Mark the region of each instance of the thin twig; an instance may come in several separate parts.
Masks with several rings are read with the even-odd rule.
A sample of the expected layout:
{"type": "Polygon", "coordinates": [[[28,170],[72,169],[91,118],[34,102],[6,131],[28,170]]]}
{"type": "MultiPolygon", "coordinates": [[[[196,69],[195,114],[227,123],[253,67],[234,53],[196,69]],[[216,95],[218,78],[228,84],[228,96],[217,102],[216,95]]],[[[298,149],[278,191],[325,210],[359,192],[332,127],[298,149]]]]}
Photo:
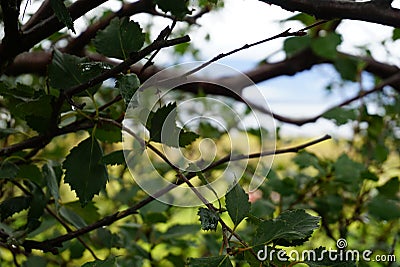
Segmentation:
{"type": "MultiPolygon", "coordinates": [[[[92,224],[69,233],[50,239],[42,241],[25,240],[22,245],[28,253],[33,249],[38,249],[46,252],[48,251],[57,254],[57,247],[61,247],[63,242],[67,241],[92,231],[101,227],[109,225],[115,222],[133,214],[137,213],[137,209],[138,210],[151,202],[156,199],[164,195],[178,186],[177,184],[171,184],[158,191],[151,196],[147,197],[141,201],[127,209],[123,211],[114,213],[114,214],[106,217],[92,224]]],[[[316,144],[316,140],[290,148],[284,149],[274,151],[278,154],[281,154],[291,152],[294,150],[316,144]]],[[[188,173],[186,176],[187,179],[190,179],[196,176],[196,173],[188,173]]],[[[235,237],[239,238],[236,233],[232,233],[235,237]]],[[[264,155],[265,156],[269,155],[269,153],[265,152],[264,155]]],[[[122,125],[118,123],[116,125],[122,125]]]]}

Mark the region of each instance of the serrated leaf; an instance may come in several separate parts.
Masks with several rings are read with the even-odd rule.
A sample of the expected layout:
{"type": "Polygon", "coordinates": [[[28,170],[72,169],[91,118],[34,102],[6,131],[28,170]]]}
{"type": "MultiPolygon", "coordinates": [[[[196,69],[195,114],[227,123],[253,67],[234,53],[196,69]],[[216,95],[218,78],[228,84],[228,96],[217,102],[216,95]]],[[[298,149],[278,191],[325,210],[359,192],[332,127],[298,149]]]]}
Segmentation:
{"type": "Polygon", "coordinates": [[[355,111],[350,109],[345,109],[340,107],[336,107],[327,111],[323,114],[323,118],[330,119],[334,120],[335,121],[337,125],[341,125],[345,124],[349,121],[354,120],[357,118],[355,111]]]}
{"type": "Polygon", "coordinates": [[[161,10],[167,13],[168,12],[179,18],[181,18],[183,17],[190,12],[187,7],[187,1],[183,0],[166,1],[164,0],[155,0],[154,2],[156,3],[161,10]]]}
{"type": "Polygon", "coordinates": [[[150,113],[146,126],[150,133],[150,140],[156,142],[162,143],[174,147],[184,147],[190,144],[199,137],[196,133],[186,131],[176,126],[176,103],[174,102],[161,107],[154,112],[150,113]]]}
{"type": "Polygon", "coordinates": [[[191,144],[193,142],[199,137],[199,135],[193,132],[183,130],[182,128],[181,131],[179,134],[179,145],[180,147],[184,147],[191,144]]]}
{"type": "Polygon", "coordinates": [[[342,41],[341,35],[331,32],[326,35],[327,36],[320,37],[316,39],[312,39],[311,46],[312,49],[315,54],[324,58],[333,59],[337,58],[337,47],[342,41]]]}
{"type": "Polygon", "coordinates": [[[201,228],[204,230],[213,230],[215,231],[218,225],[219,217],[218,213],[217,213],[206,208],[204,208],[200,207],[197,214],[199,215],[201,224],[201,228]]]}
{"type": "Polygon", "coordinates": [[[220,255],[222,256],[218,256],[203,258],[189,258],[188,261],[188,266],[193,267],[208,267],[212,266],[225,267],[233,267],[228,255],[220,255]]]}
{"type": "Polygon", "coordinates": [[[8,161],[6,162],[2,162],[0,165],[0,179],[12,179],[16,177],[19,171],[19,167],[13,163],[8,161]]]}
{"type": "Polygon", "coordinates": [[[14,113],[26,121],[29,127],[36,131],[40,133],[46,132],[50,127],[52,117],[53,109],[53,105],[54,97],[50,95],[43,95],[37,99],[32,100],[20,103],[15,107],[18,111],[14,113]]]}
{"type": "Polygon", "coordinates": [[[127,106],[130,102],[133,96],[136,92],[140,85],[140,81],[136,74],[130,73],[132,74],[129,74],[118,77],[115,87],[118,88],[120,93],[124,100],[127,106]]]}
{"type": "MultiPolygon", "coordinates": [[[[87,69],[82,64],[86,63],[88,59],[81,58],[71,55],[62,53],[56,49],[53,54],[53,58],[51,63],[48,68],[48,74],[51,87],[61,90],[65,90],[69,88],[86,82],[96,76],[100,74],[102,70],[100,67],[87,69]]],[[[96,84],[96,86],[89,88],[88,91],[92,94],[101,86],[96,84]]],[[[86,92],[83,92],[77,95],[79,96],[86,95],[86,92]]]]}
{"type": "Polygon", "coordinates": [[[50,3],[53,10],[55,14],[59,21],[63,23],[67,28],[71,30],[75,33],[73,20],[72,19],[68,10],[63,1],[64,0],[50,0],[50,3]]]}
{"type": "Polygon", "coordinates": [[[111,153],[104,156],[102,160],[104,164],[109,165],[122,165],[126,163],[124,154],[127,153],[129,153],[129,150],[119,150],[117,151],[111,152],[111,153]]]}
{"type": "Polygon", "coordinates": [[[108,259],[104,260],[97,260],[90,262],[88,262],[82,265],[82,267],[115,267],[116,265],[116,258],[114,257],[109,257],[108,259]]]}
{"type": "Polygon", "coordinates": [[[90,201],[91,201],[95,194],[99,194],[100,190],[104,189],[108,180],[108,176],[106,166],[101,162],[103,155],[102,150],[97,140],[93,137],[89,137],[80,143],[70,151],[63,163],[63,167],[65,170],[65,176],[64,181],[69,184],[76,193],[82,206],[84,206],[90,201]]]}
{"type": "Polygon", "coordinates": [[[108,57],[118,58],[124,60],[129,57],[130,53],[138,51],[143,45],[145,36],[139,24],[124,17],[123,19],[117,18],[112,19],[109,25],[103,30],[98,32],[93,42],[98,52],[108,57]]]}
{"type": "Polygon", "coordinates": [[[0,203],[0,221],[3,221],[14,214],[29,208],[31,200],[31,197],[23,196],[17,196],[19,197],[15,197],[9,198],[0,203]]]}
{"type": "Polygon", "coordinates": [[[286,211],[282,213],[276,218],[272,220],[268,220],[260,223],[257,228],[256,235],[254,242],[255,245],[268,244],[272,242],[284,243],[288,245],[298,245],[302,243],[308,239],[312,234],[314,230],[318,228],[318,224],[320,219],[321,218],[310,215],[303,210],[295,210],[291,211],[286,211]]]}
{"type": "Polygon", "coordinates": [[[247,216],[250,211],[251,207],[251,203],[249,201],[249,197],[238,183],[236,183],[236,185],[227,193],[225,197],[226,201],[226,207],[229,215],[236,227],[246,216],[247,216]]]}

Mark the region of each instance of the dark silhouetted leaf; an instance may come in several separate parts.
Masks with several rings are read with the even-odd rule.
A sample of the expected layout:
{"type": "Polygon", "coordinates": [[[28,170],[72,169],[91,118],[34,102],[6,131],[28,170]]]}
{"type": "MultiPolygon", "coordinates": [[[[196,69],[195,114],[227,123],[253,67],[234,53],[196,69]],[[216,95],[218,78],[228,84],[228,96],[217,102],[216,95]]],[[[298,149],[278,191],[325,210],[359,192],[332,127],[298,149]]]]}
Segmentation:
{"type": "Polygon", "coordinates": [[[0,221],[3,221],[14,214],[29,208],[31,200],[31,197],[23,196],[17,196],[19,197],[15,197],[9,198],[0,203],[0,221]]]}
{"type": "Polygon", "coordinates": [[[130,103],[131,99],[136,92],[140,85],[140,82],[136,74],[128,74],[119,77],[116,82],[116,88],[118,88],[122,97],[127,105],[130,103]]]}
{"type": "Polygon", "coordinates": [[[8,161],[6,162],[2,162],[0,165],[0,179],[11,179],[16,177],[19,171],[19,167],[13,163],[8,161]]]}
{"type": "Polygon", "coordinates": [[[238,183],[236,183],[236,185],[227,193],[225,197],[226,201],[226,207],[229,215],[235,225],[238,225],[248,214],[250,212],[251,204],[249,201],[249,197],[238,183]]]}
{"type": "Polygon", "coordinates": [[[102,150],[97,140],[93,137],[88,137],[87,139],[78,144],[78,146],[74,147],[67,156],[63,164],[63,168],[65,169],[65,182],[69,184],[76,193],[82,206],[86,205],[90,201],[91,201],[95,194],[99,194],[100,190],[104,189],[108,180],[108,176],[106,166],[101,162],[103,155],[102,150]]]}
{"type": "Polygon", "coordinates": [[[218,225],[219,217],[218,213],[217,213],[206,208],[204,208],[200,207],[197,214],[199,215],[202,229],[205,230],[213,230],[215,231],[218,225]]]}
{"type": "Polygon", "coordinates": [[[144,34],[139,24],[125,17],[121,19],[117,18],[112,19],[109,25],[103,30],[98,32],[93,42],[98,52],[108,57],[123,59],[127,59],[129,57],[130,53],[138,51],[142,47],[144,43],[144,34]]]}
{"type": "Polygon", "coordinates": [[[189,11],[187,7],[187,1],[183,0],[166,1],[164,0],[155,0],[154,2],[156,3],[161,10],[167,13],[168,12],[172,12],[170,13],[179,18],[185,17],[184,16],[189,13],[189,11]]]}
{"type": "Polygon", "coordinates": [[[102,160],[104,164],[109,165],[121,165],[125,164],[125,158],[124,153],[129,153],[129,151],[119,150],[117,151],[111,152],[111,153],[104,156],[102,160]]]}
{"type": "MultiPolygon", "coordinates": [[[[62,53],[56,49],[53,54],[53,58],[51,63],[48,68],[48,73],[51,87],[61,90],[64,90],[69,88],[86,82],[91,79],[100,74],[102,70],[100,67],[87,68],[83,65],[89,61],[87,59],[81,58],[71,55],[62,53]]],[[[100,86],[100,84],[89,89],[89,91],[92,95],[100,86]]],[[[84,95],[87,93],[83,92],[77,95],[84,95]]]]}
{"type": "Polygon", "coordinates": [[[63,0],[50,0],[50,3],[53,10],[55,14],[59,21],[63,23],[67,28],[71,30],[75,33],[73,20],[72,19],[66,6],[65,5],[63,0]]]}

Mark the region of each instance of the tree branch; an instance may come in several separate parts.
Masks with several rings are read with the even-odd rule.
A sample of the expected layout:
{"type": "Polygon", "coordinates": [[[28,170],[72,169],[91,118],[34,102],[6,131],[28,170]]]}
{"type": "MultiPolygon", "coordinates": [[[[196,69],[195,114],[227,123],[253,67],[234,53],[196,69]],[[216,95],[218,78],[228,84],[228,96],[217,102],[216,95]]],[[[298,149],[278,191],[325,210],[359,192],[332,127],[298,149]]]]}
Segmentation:
{"type": "MultiPolygon", "coordinates": [[[[59,21],[57,17],[53,14],[48,18],[32,27],[22,34],[20,41],[17,46],[16,44],[11,52],[4,44],[0,44],[0,57],[2,61],[9,60],[13,58],[20,53],[28,50],[36,44],[52,34],[65,27],[63,23],[59,21]]],[[[78,0],[71,5],[68,9],[71,16],[72,20],[75,20],[106,1],[107,0],[78,0]]]]}
{"type": "Polygon", "coordinates": [[[118,17],[128,17],[139,13],[148,12],[154,8],[154,3],[150,0],[141,0],[136,2],[130,3],[124,3],[119,11],[110,14],[103,18],[88,26],[85,31],[81,33],[78,37],[72,39],[64,49],[66,53],[78,55],[82,55],[82,49],[89,43],[91,39],[95,37],[96,33],[100,30],[104,29],[110,22],[113,18],[118,17]]]}
{"type": "Polygon", "coordinates": [[[332,19],[336,18],[358,20],[376,23],[389,26],[400,28],[400,13],[398,9],[394,9],[389,5],[378,5],[375,1],[359,2],[348,0],[326,0],[322,1],[306,0],[287,0],[283,1],[279,0],[259,0],[269,4],[273,4],[279,6],[284,9],[290,11],[298,11],[313,15],[317,18],[322,19],[332,19]]]}
{"type": "MultiPolygon", "coordinates": [[[[20,8],[20,0],[1,0],[0,3],[2,10],[3,19],[4,25],[4,37],[1,44],[9,53],[13,53],[17,49],[16,44],[20,43],[19,42],[20,36],[18,21],[19,12],[20,8]]],[[[7,59],[0,55],[0,61],[4,62],[7,59]]]]}
{"type": "MultiPolygon", "coordinates": [[[[22,244],[26,251],[30,252],[34,249],[42,250],[44,252],[51,252],[54,254],[58,253],[57,247],[62,247],[62,243],[66,241],[70,240],[104,226],[107,226],[115,222],[133,214],[136,214],[138,210],[151,202],[161,196],[167,193],[179,185],[177,184],[171,184],[160,190],[151,196],[149,196],[144,199],[131,207],[119,212],[117,212],[112,215],[106,217],[92,224],[69,233],[50,239],[42,241],[29,240],[25,240],[22,244]]],[[[303,149],[307,147],[318,143],[330,138],[329,136],[325,136],[325,137],[303,144],[289,148],[284,149],[280,149],[273,151],[264,151],[262,156],[266,156],[274,154],[280,154],[289,153],[303,149]]],[[[190,179],[196,176],[196,173],[189,173],[185,178],[190,179]]],[[[227,162],[222,162],[218,164],[214,164],[214,167],[227,162]]],[[[181,179],[179,183],[184,183],[181,179]]]]}

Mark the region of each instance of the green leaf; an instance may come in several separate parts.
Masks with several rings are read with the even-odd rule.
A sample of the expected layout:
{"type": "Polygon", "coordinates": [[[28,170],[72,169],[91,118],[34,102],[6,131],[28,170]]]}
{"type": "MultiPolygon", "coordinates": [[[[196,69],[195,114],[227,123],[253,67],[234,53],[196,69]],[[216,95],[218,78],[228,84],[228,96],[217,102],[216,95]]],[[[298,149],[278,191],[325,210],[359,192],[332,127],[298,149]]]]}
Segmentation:
{"type": "Polygon", "coordinates": [[[383,185],[377,188],[379,192],[379,194],[388,198],[396,199],[398,192],[400,192],[400,182],[398,177],[393,177],[389,180],[383,185]]]}
{"type": "Polygon", "coordinates": [[[222,256],[218,256],[203,258],[189,258],[188,261],[188,266],[193,267],[209,267],[213,266],[224,267],[233,267],[228,255],[220,255],[222,256]]]}
{"type": "MultiPolygon", "coordinates": [[[[87,69],[83,64],[87,63],[89,61],[87,59],[81,58],[71,55],[62,53],[56,49],[53,54],[53,58],[51,63],[48,68],[48,73],[51,87],[61,90],[65,90],[69,88],[83,83],[88,81],[94,77],[100,74],[102,70],[100,67],[87,69]]],[[[98,85],[88,89],[92,95],[98,89],[100,85],[98,85]]],[[[87,93],[83,92],[77,95],[83,96],[87,93]]]]}
{"type": "Polygon", "coordinates": [[[283,48],[287,56],[289,57],[297,53],[298,52],[303,50],[309,47],[311,43],[311,41],[310,37],[306,36],[302,36],[304,37],[293,37],[285,39],[283,48]]]}
{"type": "Polygon", "coordinates": [[[67,221],[72,224],[72,225],[78,229],[87,226],[87,224],[84,219],[75,212],[72,210],[64,206],[62,206],[59,210],[60,215],[67,221]]]}
{"type": "Polygon", "coordinates": [[[393,31],[392,36],[392,40],[394,41],[400,39],[400,28],[394,28],[393,31]]]}
{"type": "Polygon", "coordinates": [[[119,77],[117,78],[115,87],[118,88],[120,93],[124,100],[127,106],[130,102],[133,96],[136,92],[140,85],[140,81],[136,74],[131,73],[133,74],[127,74],[119,77]]]}
{"type": "Polygon", "coordinates": [[[293,21],[298,21],[302,22],[305,26],[309,26],[310,25],[316,21],[314,17],[305,13],[300,13],[283,20],[282,21],[282,22],[293,21]]]}
{"type": "Polygon", "coordinates": [[[102,162],[107,165],[123,165],[126,163],[124,153],[129,153],[129,151],[127,150],[119,150],[117,151],[111,152],[111,153],[104,156],[103,157],[102,162]]]}
{"type": "Polygon", "coordinates": [[[73,31],[73,33],[75,33],[73,20],[72,19],[67,8],[64,3],[63,0],[50,0],[50,3],[53,10],[55,14],[59,21],[63,23],[69,29],[73,31]]]}
{"type": "Polygon", "coordinates": [[[6,162],[2,162],[0,165],[0,179],[12,179],[16,177],[19,171],[19,167],[13,163],[8,161],[6,162]]]}
{"type": "Polygon", "coordinates": [[[201,122],[199,125],[199,127],[198,132],[201,137],[206,138],[218,138],[221,136],[221,132],[215,127],[211,124],[207,122],[201,122]]]}
{"type": "Polygon", "coordinates": [[[193,132],[183,130],[182,128],[179,134],[179,146],[181,147],[185,147],[195,141],[199,136],[199,135],[193,132]]]}
{"type": "Polygon", "coordinates": [[[37,99],[21,103],[15,106],[18,111],[14,114],[16,114],[27,122],[28,126],[29,126],[34,130],[40,133],[47,132],[50,128],[53,110],[53,105],[54,97],[50,95],[43,95],[37,99]]]}
{"type": "Polygon", "coordinates": [[[83,267],[113,267],[117,266],[116,263],[116,257],[109,257],[108,259],[104,260],[97,260],[89,262],[86,263],[81,266],[83,267]]]}
{"type": "Polygon", "coordinates": [[[272,220],[268,220],[260,223],[257,229],[255,238],[253,243],[256,245],[268,244],[274,241],[278,241],[278,243],[283,243],[286,245],[298,245],[304,243],[312,234],[314,230],[318,228],[318,224],[320,219],[321,218],[310,215],[303,210],[294,210],[290,211],[286,211],[282,213],[276,218],[272,220]]]}
{"type": "Polygon", "coordinates": [[[202,229],[205,230],[213,230],[215,231],[218,225],[219,218],[219,214],[206,208],[204,208],[200,207],[197,214],[199,215],[202,229]]]}
{"type": "Polygon", "coordinates": [[[29,208],[31,200],[31,197],[23,196],[17,196],[19,197],[15,197],[9,198],[0,203],[0,221],[3,221],[14,214],[29,208]]]}
{"type": "Polygon", "coordinates": [[[150,113],[146,126],[150,133],[150,140],[156,142],[162,143],[174,147],[184,147],[190,144],[200,136],[192,132],[189,132],[176,126],[176,103],[174,102],[161,107],[154,112],[150,113]]]}
{"type": "Polygon", "coordinates": [[[40,170],[36,165],[32,164],[25,164],[19,166],[19,171],[17,175],[17,177],[27,179],[39,185],[43,185],[44,183],[43,175],[42,174],[40,170]]]}
{"type": "Polygon", "coordinates": [[[345,57],[338,57],[334,60],[334,64],[335,68],[339,73],[344,80],[355,81],[357,80],[359,69],[359,62],[356,60],[351,58],[345,57]]]}
{"type": "Polygon", "coordinates": [[[27,228],[29,232],[33,231],[39,227],[41,223],[40,218],[43,214],[47,203],[47,200],[41,188],[34,184],[32,184],[32,188],[31,193],[32,191],[32,197],[30,203],[30,208],[28,214],[27,228]]]}
{"type": "Polygon", "coordinates": [[[312,39],[311,46],[312,49],[315,54],[324,58],[331,59],[335,59],[337,56],[337,52],[336,48],[342,41],[341,35],[331,32],[326,35],[327,36],[320,37],[316,39],[312,39]]]}
{"type": "MultiPolygon", "coordinates": [[[[94,133],[94,135],[98,140],[103,142],[110,143],[114,143],[121,142],[122,140],[122,136],[121,129],[113,125],[107,124],[105,124],[100,127],[102,128],[97,127],[94,133]]],[[[93,134],[93,133],[92,129],[88,131],[92,136],[93,134]]]]}
{"type": "Polygon", "coordinates": [[[187,1],[183,0],[166,1],[164,0],[155,0],[154,2],[157,4],[160,9],[166,13],[169,12],[175,16],[179,18],[181,18],[183,17],[190,12],[187,7],[187,1]]]}
{"type": "Polygon", "coordinates": [[[162,234],[162,239],[167,240],[180,237],[188,234],[192,234],[192,235],[198,232],[199,230],[199,228],[197,224],[193,224],[183,225],[177,224],[179,225],[174,225],[169,228],[168,229],[165,233],[162,234]]]}
{"type": "Polygon", "coordinates": [[[251,207],[251,203],[249,201],[249,197],[238,183],[236,183],[236,185],[227,193],[225,197],[226,201],[226,206],[228,213],[234,224],[236,226],[247,216],[250,211],[251,207]]]}
{"type": "Polygon", "coordinates": [[[112,19],[109,25],[103,30],[98,32],[93,42],[98,52],[108,57],[118,58],[124,60],[129,57],[130,53],[138,51],[144,44],[145,36],[139,24],[125,17],[121,19],[117,18],[112,19]]]}
{"type": "Polygon", "coordinates": [[[101,162],[103,155],[102,150],[97,140],[93,137],[89,137],[80,143],[70,151],[63,163],[63,167],[65,170],[65,182],[69,184],[76,193],[82,206],[84,206],[90,201],[91,201],[95,194],[99,194],[100,190],[104,189],[108,180],[108,176],[106,166],[101,162]]]}
{"type": "Polygon", "coordinates": [[[336,107],[327,111],[323,114],[323,118],[330,119],[331,119],[335,121],[337,125],[341,125],[345,124],[349,121],[354,120],[358,117],[357,116],[354,110],[341,108],[342,107],[336,107]]]}
{"type": "Polygon", "coordinates": [[[354,181],[358,181],[360,177],[362,172],[365,170],[365,166],[360,163],[354,161],[349,158],[346,154],[342,154],[337,160],[334,164],[335,178],[335,180],[344,183],[353,183],[354,181]]]}
{"type": "Polygon", "coordinates": [[[42,256],[30,255],[25,262],[24,261],[22,267],[32,267],[43,266],[47,266],[47,260],[43,257],[42,256]]]}
{"type": "Polygon", "coordinates": [[[397,200],[389,199],[384,196],[379,195],[375,197],[368,203],[368,209],[370,214],[376,218],[380,220],[396,220],[400,218],[400,202],[397,200]]]}

